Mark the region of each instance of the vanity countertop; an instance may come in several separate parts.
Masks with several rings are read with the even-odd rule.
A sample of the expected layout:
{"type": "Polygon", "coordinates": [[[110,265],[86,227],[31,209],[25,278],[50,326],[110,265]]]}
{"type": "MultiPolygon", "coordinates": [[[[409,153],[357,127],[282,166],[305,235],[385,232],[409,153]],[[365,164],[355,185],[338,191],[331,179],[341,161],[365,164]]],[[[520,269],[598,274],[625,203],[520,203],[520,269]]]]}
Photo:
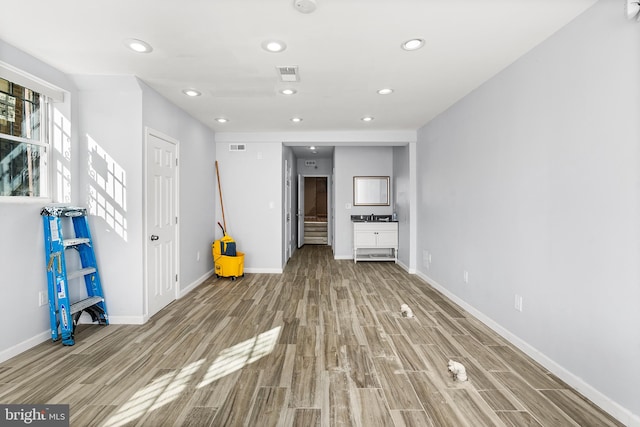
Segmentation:
{"type": "Polygon", "coordinates": [[[396,220],[392,220],[392,215],[375,215],[351,215],[351,221],[354,222],[399,222],[396,220]]]}

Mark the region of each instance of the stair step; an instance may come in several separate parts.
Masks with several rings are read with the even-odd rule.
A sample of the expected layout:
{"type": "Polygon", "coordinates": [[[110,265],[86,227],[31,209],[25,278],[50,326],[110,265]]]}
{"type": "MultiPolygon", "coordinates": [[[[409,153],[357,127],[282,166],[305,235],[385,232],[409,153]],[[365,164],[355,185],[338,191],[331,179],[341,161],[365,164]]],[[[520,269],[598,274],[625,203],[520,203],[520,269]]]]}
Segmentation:
{"type": "Polygon", "coordinates": [[[96,268],[94,267],[85,267],[87,268],[80,269],[67,274],[67,279],[70,280],[80,277],[82,277],[96,272],[96,268]]]}
{"type": "Polygon", "coordinates": [[[72,314],[79,312],[100,302],[104,301],[103,297],[96,296],[92,297],[82,300],[78,301],[72,304],[71,303],[70,312],[72,314]]]}
{"type": "Polygon", "coordinates": [[[90,240],[89,238],[74,238],[70,239],[66,239],[63,241],[63,245],[65,248],[68,247],[76,246],[82,244],[87,244],[91,241],[90,240]]]}
{"type": "Polygon", "coordinates": [[[307,244],[326,244],[329,242],[328,241],[327,237],[311,237],[305,236],[304,239],[304,243],[307,244]]]}

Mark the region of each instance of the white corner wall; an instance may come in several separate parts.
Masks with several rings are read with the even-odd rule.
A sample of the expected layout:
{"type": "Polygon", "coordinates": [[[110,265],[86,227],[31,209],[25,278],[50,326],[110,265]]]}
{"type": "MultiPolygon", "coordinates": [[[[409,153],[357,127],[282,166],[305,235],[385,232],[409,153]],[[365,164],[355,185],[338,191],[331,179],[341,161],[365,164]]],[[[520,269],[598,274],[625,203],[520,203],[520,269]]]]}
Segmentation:
{"type": "Polygon", "coordinates": [[[640,285],[640,78],[640,24],[625,19],[621,2],[602,0],[578,18],[420,130],[417,147],[418,181],[418,273],[507,335],[530,354],[627,425],[640,425],[640,400],[636,389],[640,374],[640,285]],[[523,297],[522,313],[514,309],[515,294],[523,297]],[[422,262],[424,252],[432,255],[431,265],[422,262]],[[469,283],[463,283],[463,271],[468,271],[469,283]]]}
{"type": "Polygon", "coordinates": [[[211,249],[215,222],[214,197],[215,185],[214,170],[215,148],[213,131],[191,117],[133,76],[73,76],[78,88],[78,103],[81,107],[78,121],[80,130],[80,158],[85,161],[80,174],[82,203],[88,206],[98,206],[96,213],[90,217],[93,236],[111,323],[142,323],[147,320],[144,260],[144,248],[147,238],[144,234],[144,140],[146,127],[160,132],[178,141],[180,194],[178,211],[180,234],[179,248],[178,295],[183,295],[214,273],[211,249]],[[88,148],[97,144],[99,148],[98,154],[105,157],[109,166],[121,171],[123,185],[116,182],[101,188],[92,171],[87,169],[89,152],[88,148]],[[118,195],[118,185],[123,187],[124,197],[120,198],[110,195],[113,188],[118,195]],[[103,214],[104,207],[116,215],[103,214]],[[125,233],[118,231],[124,226],[125,233]]]}

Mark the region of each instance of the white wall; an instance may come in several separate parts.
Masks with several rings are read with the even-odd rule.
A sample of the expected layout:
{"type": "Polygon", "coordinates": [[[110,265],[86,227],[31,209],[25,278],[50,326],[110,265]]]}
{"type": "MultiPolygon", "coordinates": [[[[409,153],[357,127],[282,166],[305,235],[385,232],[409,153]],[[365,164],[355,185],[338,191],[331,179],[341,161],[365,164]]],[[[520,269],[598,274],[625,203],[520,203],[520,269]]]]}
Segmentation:
{"type": "Polygon", "coordinates": [[[77,186],[68,180],[76,176],[78,162],[75,153],[70,152],[69,136],[75,138],[77,133],[75,125],[72,121],[72,105],[71,98],[75,92],[75,87],[70,79],[64,74],[0,40],[0,61],[10,65],[60,88],[66,92],[64,102],[54,103],[54,108],[57,121],[66,133],[56,132],[56,144],[52,151],[52,160],[49,166],[52,171],[52,198],[24,202],[0,201],[0,235],[3,243],[0,247],[0,270],[2,277],[0,284],[0,297],[3,302],[3,308],[0,312],[1,335],[0,346],[0,361],[5,360],[50,337],[48,312],[48,306],[39,306],[38,302],[39,292],[47,292],[46,263],[45,259],[43,231],[40,213],[42,206],[55,202],[69,201],[75,204],[77,196],[77,186]]]}
{"type": "MultiPolygon", "coordinates": [[[[353,235],[351,219],[351,215],[392,215],[392,206],[353,206],[353,176],[393,176],[393,147],[372,147],[336,146],[334,151],[335,185],[335,206],[334,211],[335,219],[334,223],[335,229],[334,256],[338,259],[353,259],[353,235]],[[347,209],[347,204],[352,205],[351,209],[347,209]]],[[[391,194],[391,200],[395,196],[391,194]]]]}
{"type": "Polygon", "coordinates": [[[179,199],[180,249],[180,276],[179,280],[180,292],[183,295],[213,273],[214,264],[211,249],[216,227],[215,203],[217,187],[215,171],[215,139],[213,131],[164,98],[145,84],[139,81],[143,94],[143,124],[179,141],[179,183],[180,195],[179,199]]]}
{"type": "Polygon", "coordinates": [[[211,275],[213,270],[211,250],[215,221],[214,201],[215,181],[215,151],[213,131],[188,115],[133,76],[74,76],[78,89],[78,102],[82,107],[79,116],[81,158],[87,159],[86,147],[94,141],[100,146],[110,165],[125,172],[124,200],[118,200],[97,185],[90,169],[80,175],[82,183],[81,193],[87,206],[99,205],[95,215],[90,217],[98,262],[111,323],[141,323],[146,322],[144,276],[144,248],[147,237],[144,233],[144,140],[145,126],[158,131],[178,141],[179,149],[179,221],[180,227],[178,292],[182,295],[211,275]],[[123,216],[126,226],[126,234],[119,232],[108,214],[103,214],[100,208],[103,204],[123,216]],[[92,195],[96,188],[99,194],[98,201],[92,195]]]}
{"type": "Polygon", "coordinates": [[[310,155],[309,157],[297,158],[297,167],[298,173],[305,176],[324,175],[332,175],[333,171],[333,158],[325,159],[313,159],[310,155]],[[309,166],[305,165],[305,160],[315,160],[316,164],[315,166],[309,166]]]}
{"type": "Polygon", "coordinates": [[[78,89],[77,102],[81,108],[76,120],[79,130],[79,137],[76,144],[78,155],[82,163],[77,179],[80,184],[80,204],[89,208],[91,231],[109,316],[112,323],[142,323],[144,314],[143,287],[143,185],[142,92],[135,77],[131,76],[73,76],[78,89]],[[89,166],[93,155],[105,160],[107,167],[94,172],[89,166]],[[122,197],[117,196],[121,189],[122,197]],[[97,150],[92,154],[94,146],[97,150]]]}
{"type": "MultiPolygon", "coordinates": [[[[241,133],[225,132],[216,134],[216,156],[225,175],[223,185],[224,206],[230,235],[238,240],[246,237],[246,241],[239,243],[241,251],[249,251],[245,260],[245,272],[281,272],[284,266],[284,248],[283,239],[284,225],[282,200],[284,180],[283,159],[287,158],[286,145],[334,145],[338,147],[360,150],[355,156],[360,158],[370,150],[382,149],[387,158],[382,169],[375,166],[360,169],[372,171],[385,171],[384,175],[392,175],[392,146],[415,143],[416,131],[399,130],[401,131],[365,132],[253,132],[241,133]],[[247,144],[247,152],[229,152],[229,144],[247,144]],[[228,194],[233,194],[234,207],[227,206],[228,194]],[[270,208],[272,200],[278,212],[270,208]],[[279,250],[280,254],[274,257],[274,252],[279,250]],[[229,209],[237,210],[230,215],[229,209]],[[258,153],[263,157],[259,160],[258,153]]],[[[348,239],[344,246],[342,257],[351,258],[351,231],[346,235],[336,228],[334,234],[335,239],[348,239]]],[[[350,177],[348,181],[335,182],[335,193],[347,191],[351,195],[352,181],[350,177]]],[[[221,222],[221,215],[218,197],[216,193],[216,216],[221,222]]],[[[350,213],[344,214],[336,202],[337,216],[349,218],[350,213]]],[[[349,172],[353,166],[347,162],[342,165],[349,172]]],[[[390,207],[386,210],[376,210],[376,213],[391,213],[390,207]]],[[[339,257],[334,240],[334,256],[339,257]]],[[[351,222],[341,224],[350,230],[351,222]]],[[[339,168],[333,163],[337,174],[339,168]]],[[[219,231],[215,238],[221,237],[219,231]]],[[[352,196],[347,196],[352,203],[352,196]]],[[[364,209],[369,213],[371,209],[364,209]]]]}
{"type": "MultiPolygon", "coordinates": [[[[283,148],[281,142],[246,142],[246,151],[230,151],[228,142],[216,142],[216,156],[219,166],[227,233],[236,240],[237,250],[245,253],[244,272],[265,272],[280,273],[283,268],[283,172],[283,148]]],[[[223,224],[219,196],[216,190],[216,218],[223,224]]],[[[222,233],[218,227],[215,238],[220,239],[222,233]]]]}
{"type": "Polygon", "coordinates": [[[53,190],[51,198],[18,202],[0,202],[0,231],[4,241],[12,244],[0,247],[1,270],[3,277],[0,294],[3,300],[11,301],[0,314],[0,321],[13,327],[3,329],[0,351],[0,360],[5,360],[43,341],[50,339],[48,306],[38,307],[38,293],[47,290],[41,217],[39,213],[42,206],[54,202],[72,203],[96,208],[99,214],[89,216],[111,323],[139,323],[145,320],[143,295],[142,245],[145,237],[142,229],[143,139],[145,124],[180,141],[181,166],[180,181],[182,196],[180,200],[181,223],[180,262],[184,273],[179,282],[182,294],[197,285],[213,271],[211,249],[215,220],[214,203],[214,163],[215,151],[213,132],[131,76],[67,76],[0,41],[0,60],[67,91],[64,102],[55,104],[52,160],[50,165],[53,190]],[[98,182],[106,176],[107,186],[98,182]],[[196,260],[197,251],[201,253],[200,261],[196,260]],[[96,206],[106,207],[105,212],[96,206]]]}
{"type": "Polygon", "coordinates": [[[417,145],[418,182],[418,267],[423,275],[508,335],[557,374],[626,423],[640,426],[640,403],[636,386],[640,376],[640,311],[637,306],[640,300],[640,149],[640,24],[625,20],[620,2],[604,0],[420,130],[417,145]],[[524,297],[523,312],[514,310],[515,293],[524,297]],[[430,267],[422,263],[423,250],[433,254],[430,267]],[[469,284],[462,283],[465,269],[469,275],[469,284]]]}

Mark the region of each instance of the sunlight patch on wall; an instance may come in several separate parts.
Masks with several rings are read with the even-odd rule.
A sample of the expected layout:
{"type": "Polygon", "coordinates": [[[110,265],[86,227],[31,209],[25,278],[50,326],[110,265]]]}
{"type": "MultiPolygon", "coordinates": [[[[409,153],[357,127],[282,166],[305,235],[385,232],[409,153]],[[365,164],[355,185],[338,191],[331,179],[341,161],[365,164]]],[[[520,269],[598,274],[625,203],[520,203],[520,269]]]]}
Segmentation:
{"type": "Polygon", "coordinates": [[[53,108],[52,133],[52,143],[54,151],[56,153],[56,163],[53,196],[55,200],[66,203],[71,203],[71,173],[70,169],[71,153],[71,122],[57,109],[53,108]]]}
{"type": "Polygon", "coordinates": [[[103,219],[123,240],[127,241],[126,194],[126,172],[91,136],[87,135],[88,147],[88,173],[90,178],[89,191],[89,213],[103,219]]]}

